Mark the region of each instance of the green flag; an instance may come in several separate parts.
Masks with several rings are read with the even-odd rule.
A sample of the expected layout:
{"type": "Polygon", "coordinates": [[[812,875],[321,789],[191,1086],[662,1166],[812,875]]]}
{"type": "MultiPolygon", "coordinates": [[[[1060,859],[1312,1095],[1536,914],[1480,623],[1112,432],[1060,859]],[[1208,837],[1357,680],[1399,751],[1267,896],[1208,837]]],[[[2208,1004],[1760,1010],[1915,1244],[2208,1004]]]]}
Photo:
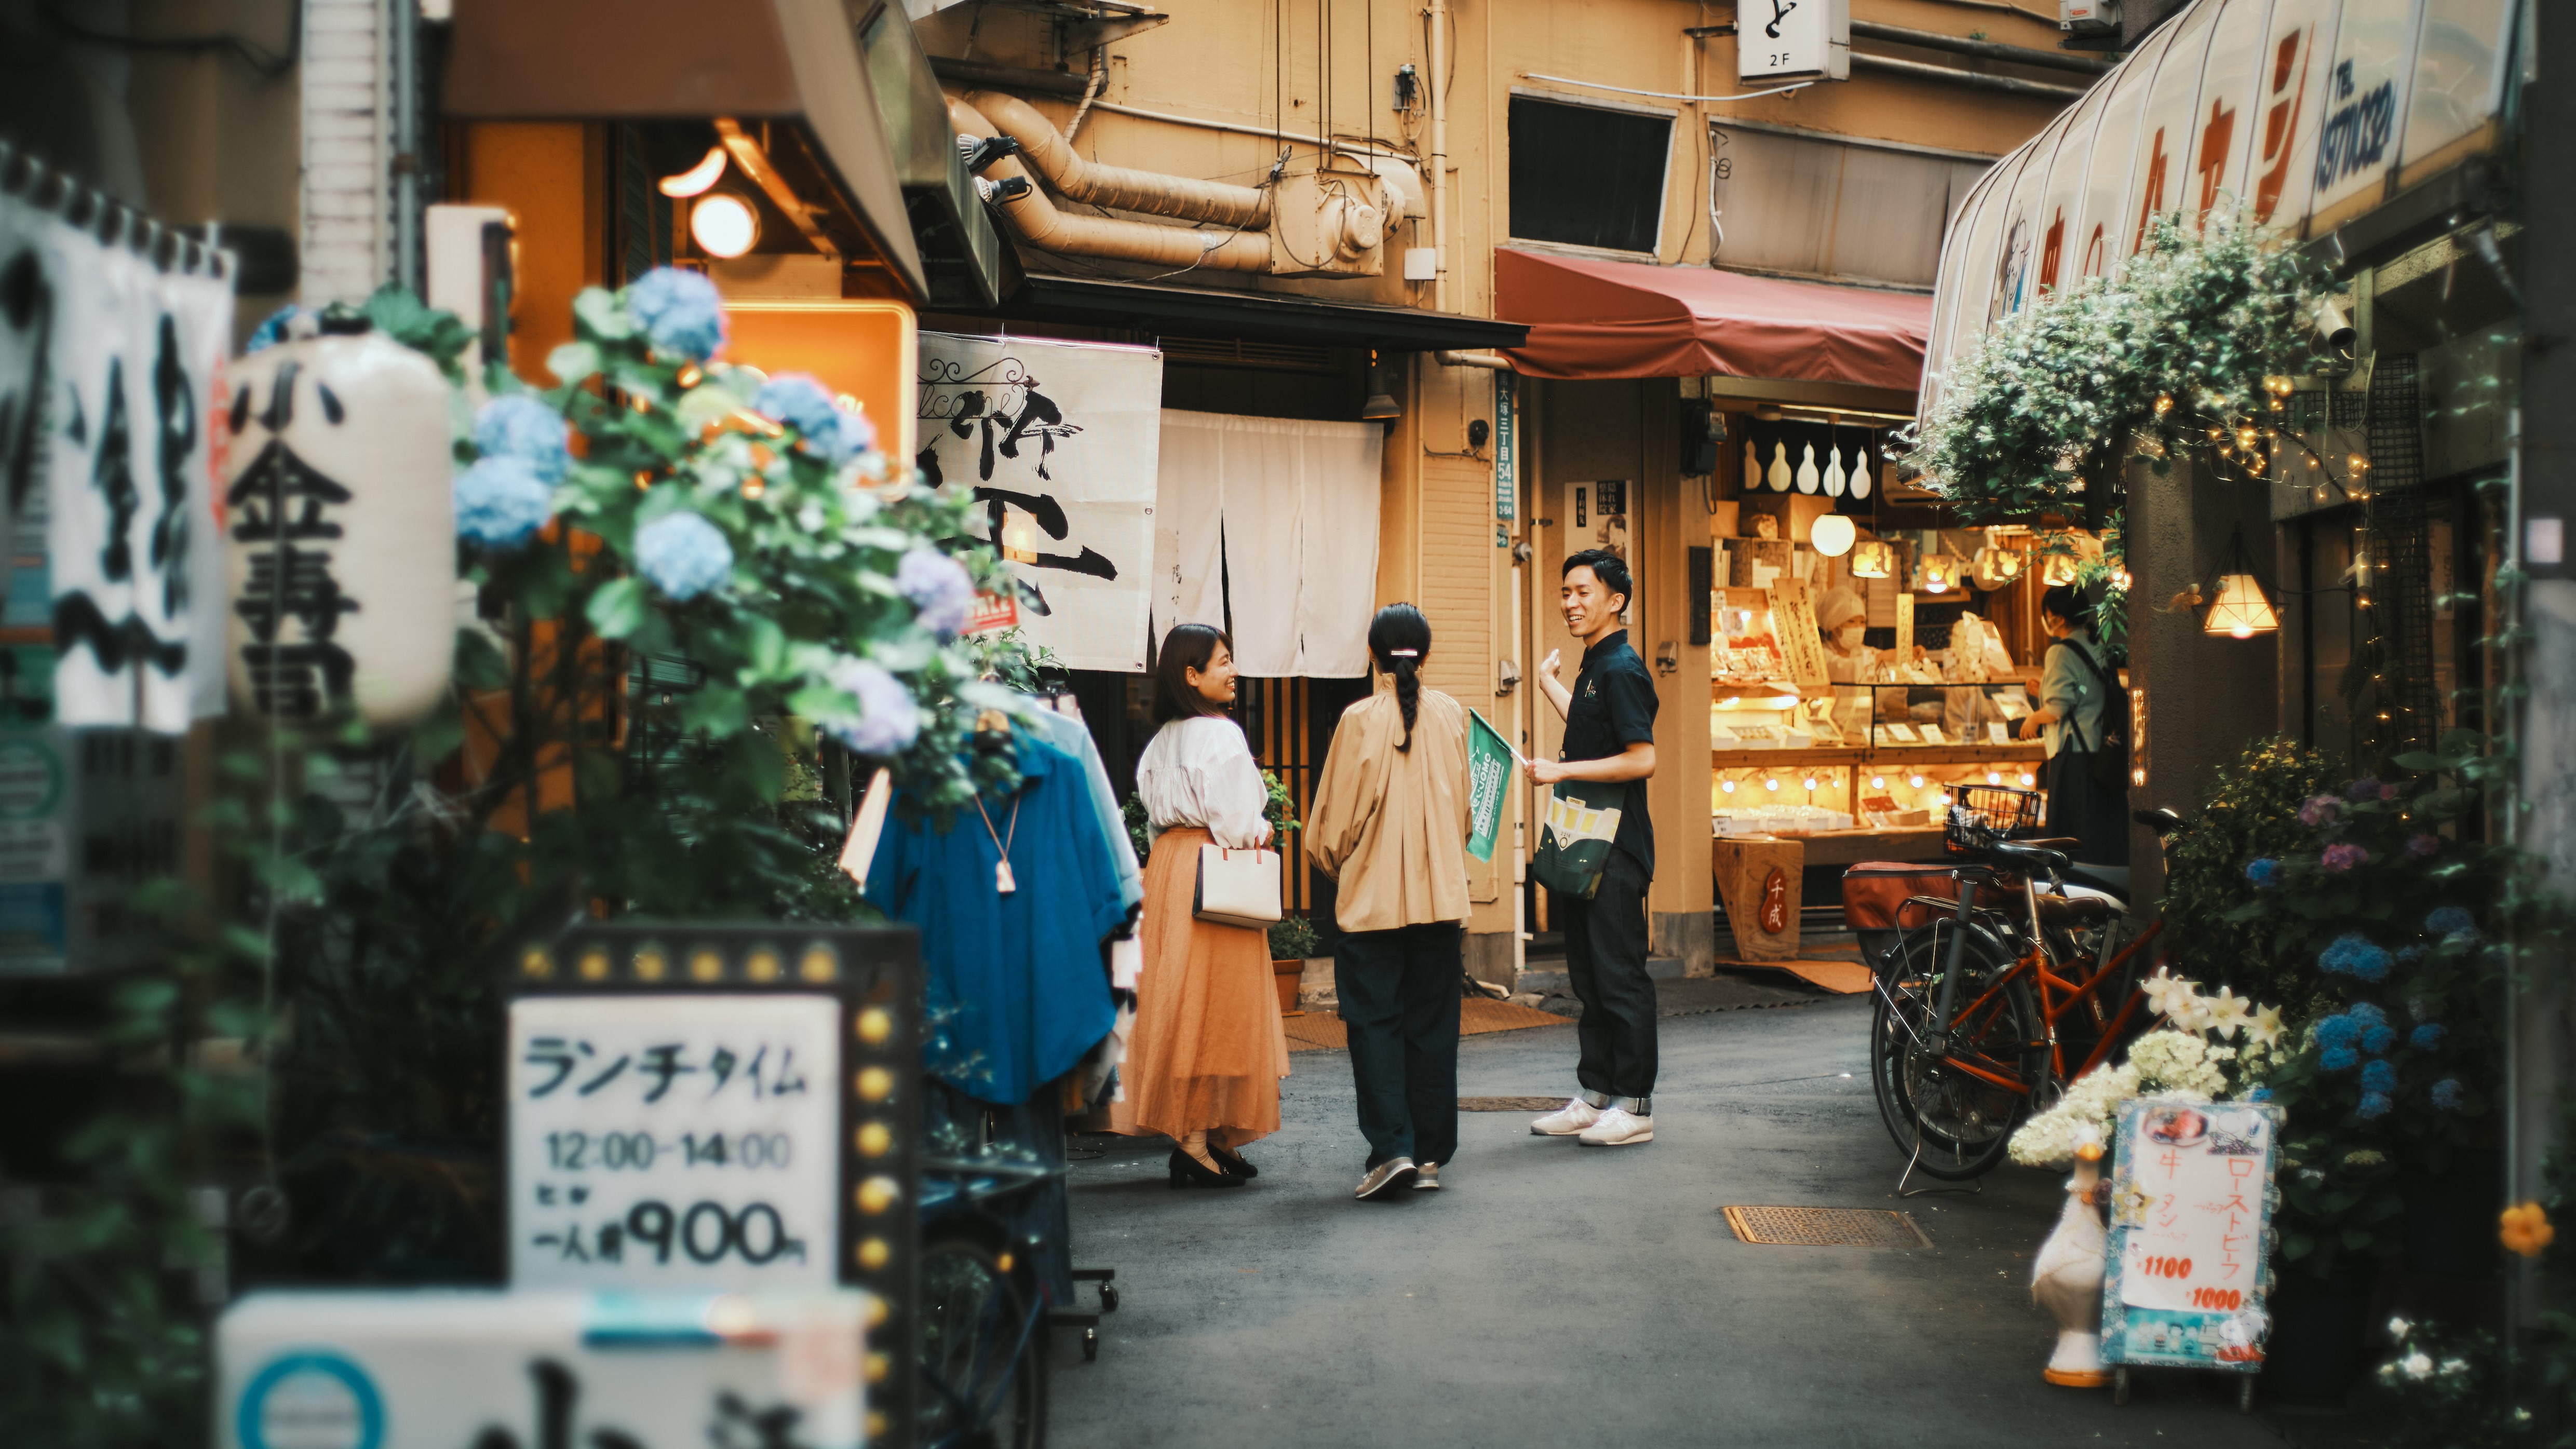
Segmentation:
{"type": "Polygon", "coordinates": [[[1493,859],[1505,803],[1505,788],[1511,774],[1514,754],[1506,740],[1480,713],[1472,710],[1468,756],[1470,783],[1470,833],[1467,850],[1480,862],[1493,859]]]}

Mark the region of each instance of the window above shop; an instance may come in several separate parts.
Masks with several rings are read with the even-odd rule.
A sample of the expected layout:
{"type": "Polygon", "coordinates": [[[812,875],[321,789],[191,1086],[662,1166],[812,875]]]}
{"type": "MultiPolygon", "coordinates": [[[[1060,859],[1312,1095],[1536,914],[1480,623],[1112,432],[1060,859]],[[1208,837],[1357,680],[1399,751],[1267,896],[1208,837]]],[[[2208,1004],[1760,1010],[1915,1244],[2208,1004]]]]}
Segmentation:
{"type": "Polygon", "coordinates": [[[1646,254],[1657,251],[1668,173],[1672,124],[1669,113],[1576,104],[1515,94],[1510,100],[1510,234],[1517,239],[1646,254]]]}
{"type": "Polygon", "coordinates": [[[1726,124],[1711,127],[1711,149],[1716,158],[1713,195],[1724,237],[1715,258],[1718,265],[1807,277],[1930,288],[1936,276],[1945,224],[1992,161],[1958,153],[1851,142],[1726,124]]]}

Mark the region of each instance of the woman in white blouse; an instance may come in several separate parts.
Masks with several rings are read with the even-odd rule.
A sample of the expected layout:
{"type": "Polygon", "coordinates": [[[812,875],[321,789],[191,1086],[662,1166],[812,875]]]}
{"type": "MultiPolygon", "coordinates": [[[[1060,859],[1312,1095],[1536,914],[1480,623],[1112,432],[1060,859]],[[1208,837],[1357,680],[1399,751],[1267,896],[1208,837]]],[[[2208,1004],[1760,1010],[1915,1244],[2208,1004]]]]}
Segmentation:
{"type": "Polygon", "coordinates": [[[1244,850],[1268,843],[1267,792],[1242,730],[1224,712],[1236,697],[1236,672],[1228,636],[1206,625],[1182,624],[1166,635],[1156,665],[1155,713],[1161,727],[1141,757],[1136,780],[1152,839],[1139,929],[1143,958],[1135,1033],[1124,1065],[1125,1101],[1113,1105],[1113,1122],[1120,1130],[1168,1135],[1179,1144],[1169,1160],[1170,1186],[1235,1187],[1258,1174],[1239,1149],[1279,1128],[1279,1082],[1290,1070],[1264,931],[1198,920],[1192,912],[1199,852],[1206,844],[1244,850]]]}

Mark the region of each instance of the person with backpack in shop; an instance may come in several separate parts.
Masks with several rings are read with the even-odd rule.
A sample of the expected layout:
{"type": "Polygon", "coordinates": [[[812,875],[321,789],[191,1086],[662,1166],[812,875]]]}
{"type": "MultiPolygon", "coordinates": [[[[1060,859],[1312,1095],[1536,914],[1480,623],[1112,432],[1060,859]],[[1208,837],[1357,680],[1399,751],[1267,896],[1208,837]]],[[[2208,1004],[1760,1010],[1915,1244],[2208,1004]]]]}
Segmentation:
{"type": "Polygon", "coordinates": [[[2125,867],[2129,862],[2129,823],[2126,798],[2126,698],[2092,629],[2093,606],[2078,586],[2062,585],[2047,589],[2040,604],[2040,624],[2051,639],[2038,691],[2040,707],[2022,721],[2020,736],[2027,741],[2045,730],[2047,757],[2043,783],[2048,795],[2046,834],[2079,842],[2069,853],[2080,863],[2125,867]],[[2113,719],[2111,707],[2116,700],[2119,718],[2113,719]]]}

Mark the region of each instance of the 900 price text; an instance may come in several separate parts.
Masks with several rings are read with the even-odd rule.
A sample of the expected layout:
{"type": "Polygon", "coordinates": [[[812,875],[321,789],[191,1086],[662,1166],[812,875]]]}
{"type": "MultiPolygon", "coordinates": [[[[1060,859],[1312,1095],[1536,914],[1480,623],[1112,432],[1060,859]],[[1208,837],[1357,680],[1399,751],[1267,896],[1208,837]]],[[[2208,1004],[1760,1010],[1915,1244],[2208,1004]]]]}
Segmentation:
{"type": "Polygon", "coordinates": [[[686,1167],[739,1167],[747,1169],[785,1169],[793,1159],[793,1138],[784,1132],[683,1133],[674,1141],[660,1141],[650,1131],[593,1133],[573,1129],[546,1134],[549,1166],[557,1171],[646,1171],[667,1157],[678,1156],[686,1167]]]}

